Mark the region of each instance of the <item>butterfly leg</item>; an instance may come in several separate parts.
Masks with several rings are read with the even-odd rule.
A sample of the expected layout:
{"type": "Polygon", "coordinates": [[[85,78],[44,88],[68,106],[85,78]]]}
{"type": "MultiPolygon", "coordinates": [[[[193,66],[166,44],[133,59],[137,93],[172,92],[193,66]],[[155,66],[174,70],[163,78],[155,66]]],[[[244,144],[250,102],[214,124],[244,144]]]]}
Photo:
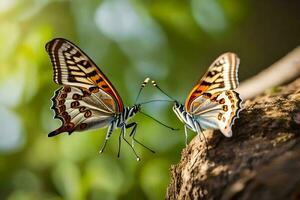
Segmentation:
{"type": "Polygon", "coordinates": [[[204,133],[204,131],[200,125],[199,125],[201,133],[202,133],[206,146],[207,152],[208,150],[208,143],[204,133]]]}
{"type": "Polygon", "coordinates": [[[130,146],[134,153],[136,157],[137,161],[140,161],[140,158],[137,154],[134,148],[128,141],[125,137],[126,127],[126,125],[124,124],[121,129],[121,131],[122,139],[130,146]]]}
{"type": "Polygon", "coordinates": [[[121,141],[123,129],[122,127],[121,130],[119,137],[118,144],[118,152],[117,157],[119,158],[120,157],[121,145],[121,141]]]}
{"type": "Polygon", "coordinates": [[[186,147],[188,142],[188,140],[187,142],[188,138],[188,132],[187,127],[188,126],[184,125],[185,137],[185,141],[186,147]]]}
{"type": "Polygon", "coordinates": [[[111,136],[115,126],[114,127],[114,123],[112,123],[108,128],[105,140],[99,152],[100,154],[103,153],[103,152],[110,137],[111,136]]]}
{"type": "MultiPolygon", "coordinates": [[[[136,132],[137,127],[137,123],[136,122],[132,122],[132,123],[126,125],[126,129],[130,129],[129,128],[133,127],[129,135],[131,138],[132,136],[132,147],[134,147],[134,143],[135,141],[134,136],[136,132]]],[[[139,143],[138,140],[137,143],[139,143]]]]}
{"type": "Polygon", "coordinates": [[[129,136],[132,137],[132,147],[134,147],[134,142],[135,142],[147,149],[153,153],[155,153],[155,151],[154,151],[140,142],[135,138],[137,126],[137,123],[135,122],[129,124],[128,125],[127,123],[126,128],[130,128],[133,127],[129,136]]]}
{"type": "Polygon", "coordinates": [[[208,153],[208,143],[203,130],[200,124],[200,123],[197,122],[196,125],[197,133],[201,141],[201,139],[200,135],[201,133],[203,137],[205,142],[206,149],[206,153],[208,153]]]}

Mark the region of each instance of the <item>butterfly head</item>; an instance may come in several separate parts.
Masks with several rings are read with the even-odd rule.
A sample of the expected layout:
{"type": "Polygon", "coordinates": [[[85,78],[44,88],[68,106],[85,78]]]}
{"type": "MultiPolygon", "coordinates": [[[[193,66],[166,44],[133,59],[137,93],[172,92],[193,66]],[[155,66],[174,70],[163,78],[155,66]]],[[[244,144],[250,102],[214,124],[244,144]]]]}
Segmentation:
{"type": "Polygon", "coordinates": [[[174,104],[172,108],[174,112],[178,118],[178,120],[179,118],[181,122],[185,123],[185,122],[182,116],[183,116],[184,110],[184,106],[177,101],[174,101],[174,104]]]}
{"type": "Polygon", "coordinates": [[[174,106],[172,107],[177,108],[181,107],[180,106],[179,102],[178,101],[174,101],[174,106]]]}
{"type": "Polygon", "coordinates": [[[141,109],[141,104],[135,104],[133,107],[133,112],[136,113],[140,111],[141,109]]]}
{"type": "Polygon", "coordinates": [[[182,104],[181,104],[177,101],[175,99],[173,106],[173,111],[178,110],[182,112],[184,108],[182,104]]]}

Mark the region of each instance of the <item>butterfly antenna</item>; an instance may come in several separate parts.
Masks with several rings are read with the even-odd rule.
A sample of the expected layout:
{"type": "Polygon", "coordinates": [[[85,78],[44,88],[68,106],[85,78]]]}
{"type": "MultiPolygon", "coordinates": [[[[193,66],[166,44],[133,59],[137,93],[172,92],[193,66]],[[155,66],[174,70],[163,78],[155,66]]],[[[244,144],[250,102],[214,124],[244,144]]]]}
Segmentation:
{"type": "Polygon", "coordinates": [[[137,96],[135,101],[135,105],[136,104],[141,93],[143,89],[150,80],[150,78],[148,77],[142,82],[144,83],[142,83],[137,96]]]}
{"type": "Polygon", "coordinates": [[[141,105],[150,103],[155,102],[168,102],[172,103],[175,101],[169,100],[162,100],[156,99],[158,100],[151,100],[139,103],[141,104],[141,105]]]}
{"type": "Polygon", "coordinates": [[[154,87],[155,87],[161,92],[174,101],[177,101],[169,95],[160,88],[154,80],[151,81],[151,82],[154,87]]]}
{"type": "Polygon", "coordinates": [[[140,112],[140,113],[147,117],[148,117],[160,124],[166,127],[167,128],[171,129],[172,130],[176,130],[176,131],[181,129],[177,128],[174,128],[165,124],[151,116],[141,111],[140,112]]]}

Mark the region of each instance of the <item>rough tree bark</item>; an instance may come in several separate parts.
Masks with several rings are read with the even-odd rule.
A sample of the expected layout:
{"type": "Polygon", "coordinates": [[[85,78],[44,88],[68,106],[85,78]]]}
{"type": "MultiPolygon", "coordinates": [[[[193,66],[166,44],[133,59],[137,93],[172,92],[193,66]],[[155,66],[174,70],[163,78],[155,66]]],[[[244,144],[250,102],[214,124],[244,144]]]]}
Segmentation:
{"type": "Polygon", "coordinates": [[[171,167],[171,181],[168,188],[166,199],[221,199],[225,200],[238,199],[300,199],[300,84],[300,78],[292,83],[286,86],[276,88],[272,93],[261,95],[252,100],[245,101],[243,105],[244,109],[240,113],[240,118],[236,120],[233,129],[233,136],[230,138],[226,138],[218,131],[206,131],[205,134],[208,141],[209,152],[206,152],[205,143],[196,136],[182,152],[181,160],[178,164],[171,167]]]}

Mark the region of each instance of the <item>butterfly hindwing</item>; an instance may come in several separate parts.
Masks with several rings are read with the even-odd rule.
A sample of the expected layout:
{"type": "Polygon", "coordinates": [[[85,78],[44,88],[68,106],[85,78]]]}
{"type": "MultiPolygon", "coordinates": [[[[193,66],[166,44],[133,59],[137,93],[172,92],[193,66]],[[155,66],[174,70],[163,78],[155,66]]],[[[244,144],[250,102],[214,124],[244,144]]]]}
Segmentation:
{"type": "Polygon", "coordinates": [[[118,93],[110,82],[104,74],[84,52],[78,47],[69,41],[65,39],[60,38],[56,38],[46,44],[46,50],[50,57],[53,66],[54,72],[53,78],[56,83],[61,85],[65,85],[77,87],[86,89],[94,93],[98,92],[100,90],[110,95],[114,100],[112,103],[114,103],[115,111],[118,113],[123,111],[123,103],[121,98],[118,93]]]}
{"type": "Polygon", "coordinates": [[[101,92],[101,90],[95,93],[90,92],[86,90],[71,86],[64,86],[56,91],[54,96],[52,100],[53,105],[52,108],[55,112],[55,118],[59,118],[62,122],[61,127],[54,131],[49,133],[49,137],[54,136],[60,133],[65,132],[69,132],[70,135],[74,131],[81,131],[94,128],[99,128],[107,126],[114,118],[114,110],[105,103],[105,101],[111,101],[112,99],[108,94],[101,92]]]}
{"type": "Polygon", "coordinates": [[[227,90],[219,93],[214,96],[205,95],[205,93],[194,100],[191,105],[191,109],[190,113],[195,116],[196,120],[199,122],[201,127],[207,129],[205,128],[214,129],[219,129],[225,136],[230,137],[232,134],[231,126],[233,125],[235,118],[237,118],[241,107],[241,100],[239,96],[235,91],[231,90],[227,90]]]}
{"type": "Polygon", "coordinates": [[[237,55],[233,53],[224,53],[215,60],[211,65],[206,73],[194,87],[191,91],[188,97],[185,102],[185,108],[188,112],[190,110],[190,106],[194,99],[195,99],[204,93],[208,94],[213,95],[226,90],[232,90],[238,87],[238,75],[237,75],[239,64],[239,59],[237,55]]]}

